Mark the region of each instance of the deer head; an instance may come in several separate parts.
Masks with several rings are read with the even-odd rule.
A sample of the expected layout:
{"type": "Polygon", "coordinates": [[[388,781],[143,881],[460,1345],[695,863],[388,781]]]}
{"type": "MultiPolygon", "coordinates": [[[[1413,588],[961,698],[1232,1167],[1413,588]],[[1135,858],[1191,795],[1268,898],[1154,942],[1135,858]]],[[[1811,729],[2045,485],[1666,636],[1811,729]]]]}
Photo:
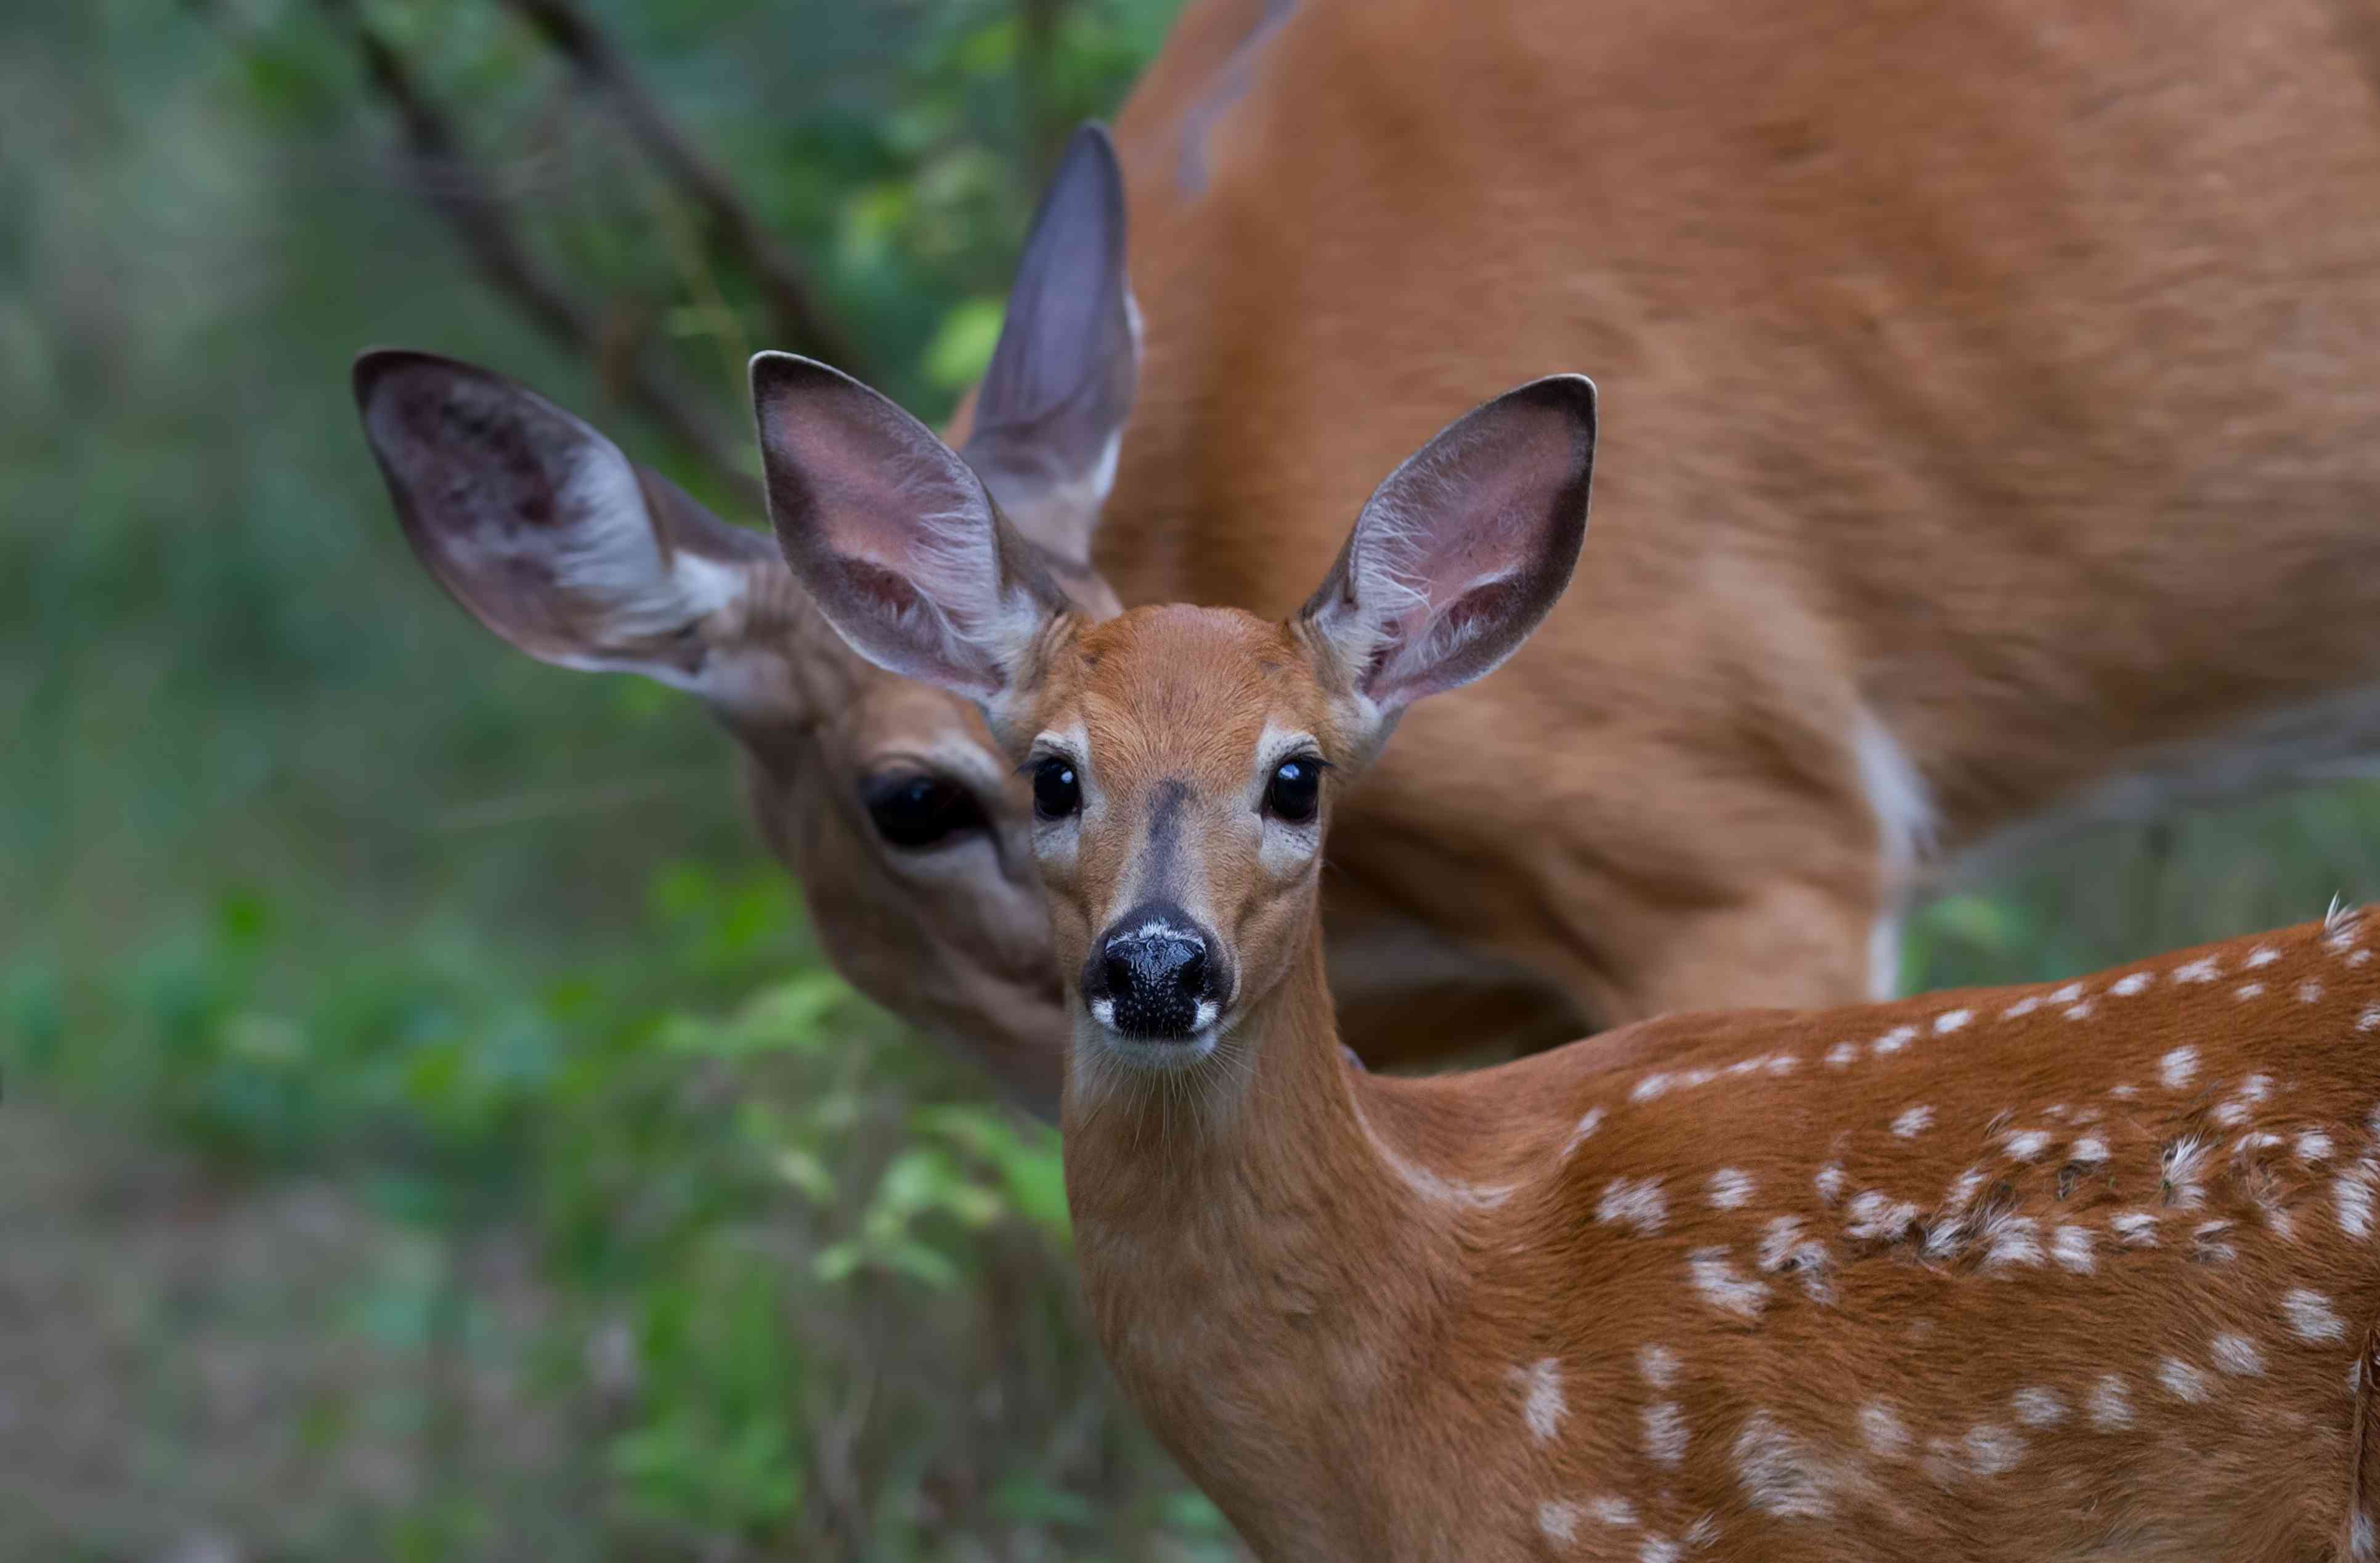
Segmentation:
{"type": "MultiPolygon", "coordinates": [[[[736,735],[748,755],[751,801],[771,846],[802,882],[832,960],[864,992],[983,1062],[1024,1106],[1054,1113],[1063,1020],[1030,845],[1030,802],[970,701],[868,665],[830,631],[766,536],[726,524],[569,411],[481,369],[426,354],[382,350],[362,355],[353,376],[358,409],[408,541],[431,576],[487,627],[528,655],[565,668],[637,672],[694,694],[736,735]]],[[[1089,565],[1089,546],[1131,400],[1138,345],[1123,265],[1123,183],[1104,131],[1079,130],[1036,219],[990,367],[965,413],[962,466],[1017,526],[1015,549],[1070,610],[1094,620],[1114,612],[1115,598],[1089,565]]]]}
{"type": "Polygon", "coordinates": [[[1099,623],[1077,611],[958,454],[883,397],[823,365],[783,355],[760,355],[752,370],[771,511],[788,561],[829,622],[870,662],[975,700],[1032,789],[1032,844],[1049,891],[1058,963],[1074,997],[1075,1059],[1083,1071],[1196,1069],[1267,1002],[1302,955],[1318,957],[1318,881],[1330,774],[1359,771],[1413,701],[1485,675],[1521,644],[1567,584],[1583,537],[1595,430],[1593,386],[1575,376],[1536,381],[1463,418],[1392,474],[1367,503],[1332,572],[1296,620],[1270,624],[1238,611],[1148,607],[1099,623]]]}

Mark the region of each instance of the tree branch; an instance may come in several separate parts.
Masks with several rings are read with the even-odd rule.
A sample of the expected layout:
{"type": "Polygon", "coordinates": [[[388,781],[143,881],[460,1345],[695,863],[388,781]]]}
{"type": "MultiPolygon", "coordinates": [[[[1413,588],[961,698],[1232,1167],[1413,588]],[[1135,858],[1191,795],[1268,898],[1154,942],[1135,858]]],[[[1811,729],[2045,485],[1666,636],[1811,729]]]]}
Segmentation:
{"type": "Polygon", "coordinates": [[[706,216],[718,239],[735,252],[759,285],[779,345],[825,358],[863,381],[873,379],[863,355],[817,301],[815,287],[799,259],[770,236],[722,170],[703,156],[668,116],[600,25],[570,0],[508,0],[509,5],[567,60],[585,81],[614,101],[632,135],[656,164],[685,189],[706,216]]]}
{"type": "Polygon", "coordinates": [[[595,364],[631,404],[699,460],[745,503],[757,508],[761,502],[758,486],[737,459],[738,445],[722,433],[713,418],[654,372],[632,345],[621,352],[594,315],[579,305],[537,260],[516,234],[492,181],[470,160],[450,121],[417,82],[401,55],[345,0],[320,0],[325,9],[352,27],[370,86],[395,113],[401,128],[408,174],[420,197],[443,218],[490,285],[521,310],[549,340],[595,364]]]}

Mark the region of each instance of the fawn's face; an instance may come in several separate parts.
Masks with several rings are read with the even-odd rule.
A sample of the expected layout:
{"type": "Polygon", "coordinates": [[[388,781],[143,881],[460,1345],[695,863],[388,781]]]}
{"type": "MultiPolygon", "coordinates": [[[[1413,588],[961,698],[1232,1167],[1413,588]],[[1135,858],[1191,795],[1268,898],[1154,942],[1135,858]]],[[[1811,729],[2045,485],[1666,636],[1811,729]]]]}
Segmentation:
{"type": "Polygon", "coordinates": [[[1033,845],[1050,896],[1057,952],[1075,1021],[1076,1063],[1175,1070],[1209,1057],[1279,980],[1311,936],[1330,778],[1360,770],[1411,701],[1479,678],[1519,647],[1567,584],[1584,532],[1595,436],[1594,387],[1574,375],[1533,382],[1463,417],[1392,473],[1366,504],[1333,569],[1295,620],[1270,625],[1237,611],[1155,606],[1093,624],[1079,615],[959,455],[882,397],[825,366],[783,355],[760,355],[752,370],[771,511],[788,563],[826,618],[858,653],[880,666],[973,699],[1033,787],[1033,845]]]}
{"type": "Polygon", "coordinates": [[[1011,724],[1034,795],[1034,847],[1048,891],[1057,957],[1075,993],[1076,1057],[1099,1053],[1155,1070],[1186,1067],[1211,1055],[1243,1013],[1274,987],[1314,924],[1330,775],[1356,762],[1327,679],[1330,660],[1300,626],[1267,623],[1237,611],[1180,607],[1142,608],[1094,626],[1069,620],[1054,627],[1026,707],[1011,724]]]}

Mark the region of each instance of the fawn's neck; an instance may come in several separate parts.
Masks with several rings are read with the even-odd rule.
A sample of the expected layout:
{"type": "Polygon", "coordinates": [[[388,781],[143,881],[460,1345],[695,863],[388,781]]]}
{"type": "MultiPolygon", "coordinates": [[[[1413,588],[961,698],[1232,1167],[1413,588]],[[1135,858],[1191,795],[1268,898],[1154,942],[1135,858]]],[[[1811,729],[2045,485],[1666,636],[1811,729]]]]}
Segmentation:
{"type": "MultiPolygon", "coordinates": [[[[1392,1086],[1348,1067],[1340,1050],[1317,927],[1281,985],[1245,1012],[1209,1077],[1189,1094],[1070,1080],[1064,1111],[1066,1175],[1083,1280],[1105,1353],[1149,1423],[1206,1488],[1234,1511],[1230,1496],[1279,1492],[1282,1472],[1330,1462],[1349,1427],[1421,1390],[1465,1294],[1456,1240],[1462,1207],[1419,1191],[1394,1139],[1392,1086]]],[[[1303,1501],[1328,1506],[1327,1496],[1308,1489],[1303,1501]]]]}

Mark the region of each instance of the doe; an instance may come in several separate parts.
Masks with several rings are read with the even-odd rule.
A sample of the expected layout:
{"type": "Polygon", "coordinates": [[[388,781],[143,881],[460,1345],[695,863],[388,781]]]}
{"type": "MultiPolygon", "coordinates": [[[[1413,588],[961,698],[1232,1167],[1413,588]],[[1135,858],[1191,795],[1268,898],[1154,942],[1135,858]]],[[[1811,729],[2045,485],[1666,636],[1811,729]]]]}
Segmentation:
{"type": "Polygon", "coordinates": [[[892,403],[821,365],[771,354],[753,366],[771,510],[791,567],[860,655],[973,698],[1026,775],[1074,1031],[1062,1107],[1068,1193],[1096,1333],[1126,1389],[1165,1444],[1265,1557],[1287,1559],[2286,1559],[2374,1557],[2372,1331],[2380,1308],[2380,987],[2363,923],[2353,915],[2070,983],[1841,1010],[1671,1015],[1497,1069],[1427,1080],[1370,1076],[1343,1065],[1322,962],[1317,891],[1333,796],[1373,758],[1407,704],[1489,672],[1541,620],[1570,577],[1585,527],[1596,396],[1578,377],[1529,383],[1457,421],[1385,481],[1303,612],[1280,624],[1230,610],[1147,606],[1096,624],[1071,607],[962,461],[892,403]]]}

